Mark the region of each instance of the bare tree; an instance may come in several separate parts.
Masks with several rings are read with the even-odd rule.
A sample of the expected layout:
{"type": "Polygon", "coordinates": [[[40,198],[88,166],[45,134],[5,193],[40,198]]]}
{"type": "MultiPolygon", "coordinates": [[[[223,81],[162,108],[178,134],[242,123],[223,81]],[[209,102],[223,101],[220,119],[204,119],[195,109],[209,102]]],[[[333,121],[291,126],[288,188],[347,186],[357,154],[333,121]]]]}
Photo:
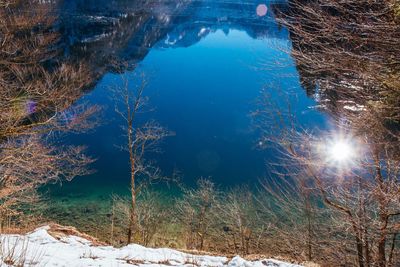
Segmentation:
{"type": "Polygon", "coordinates": [[[10,3],[10,1],[2,0],[0,2],[0,7],[2,8],[7,7],[10,3]]]}
{"type": "Polygon", "coordinates": [[[2,24],[0,31],[0,169],[0,198],[2,217],[2,223],[11,215],[16,214],[21,206],[30,204],[39,198],[35,191],[42,185],[64,179],[69,180],[76,176],[88,173],[86,166],[94,160],[83,154],[84,147],[62,147],[54,141],[59,133],[67,131],[83,131],[96,125],[96,121],[89,120],[99,108],[95,107],[87,108],[83,105],[72,105],[83,94],[83,89],[91,82],[90,75],[86,76],[85,67],[66,63],[62,64],[52,61],[57,53],[53,49],[57,40],[57,36],[51,29],[53,21],[50,4],[35,5],[29,1],[19,1],[0,8],[0,20],[2,24]],[[51,67],[46,68],[45,64],[53,62],[51,67]]]}
{"type": "Polygon", "coordinates": [[[300,1],[289,1],[289,8],[279,13],[279,21],[288,27],[293,44],[291,51],[300,74],[302,83],[310,96],[316,96],[321,108],[330,114],[334,125],[334,130],[303,129],[295,120],[289,109],[285,114],[279,111],[275,114],[259,112],[264,119],[274,117],[282,127],[278,127],[282,132],[274,136],[266,132],[264,136],[273,137],[272,143],[281,145],[285,168],[292,178],[306,177],[315,197],[322,200],[325,206],[332,211],[332,223],[340,235],[330,234],[332,239],[339,238],[346,244],[353,244],[342,258],[346,263],[361,266],[386,266],[395,265],[399,263],[397,241],[399,218],[399,114],[398,76],[399,77],[398,44],[400,40],[400,25],[398,19],[398,1],[355,1],[351,0],[341,1],[330,0],[300,1]],[[337,160],[331,153],[349,153],[346,149],[351,149],[352,157],[345,160],[337,160]],[[346,143],[353,148],[345,148],[342,143],[346,143]]]}
{"type": "MultiPolygon", "coordinates": [[[[279,183],[277,187],[282,195],[272,194],[282,200],[281,204],[295,209],[298,203],[304,203],[303,214],[308,214],[310,204],[315,207],[320,199],[324,204],[333,211],[331,224],[336,228],[328,234],[333,242],[337,238],[342,238],[343,243],[349,241],[344,232],[354,240],[355,249],[354,254],[350,251],[350,255],[356,255],[358,266],[370,266],[374,264],[381,266],[393,264],[399,260],[393,258],[397,249],[396,238],[398,230],[400,205],[399,200],[399,161],[393,148],[397,144],[392,140],[376,139],[376,132],[382,133],[386,129],[374,128],[369,136],[364,125],[360,126],[358,119],[368,115],[368,110],[364,108],[362,116],[347,114],[348,121],[345,125],[335,131],[313,130],[304,130],[293,122],[294,114],[286,113],[276,112],[277,121],[283,122],[288,126],[279,128],[282,132],[273,134],[269,133],[265,136],[264,142],[270,141],[280,145],[282,155],[281,166],[282,171],[297,181],[301,186],[295,190],[286,191],[285,186],[279,183]],[[352,156],[343,161],[337,157],[347,157],[340,153],[352,153],[352,156]],[[295,201],[299,193],[305,202],[295,201]],[[333,233],[343,233],[340,235],[333,235],[333,233]],[[314,199],[310,203],[309,196],[314,199]],[[391,242],[388,237],[394,237],[391,242]]],[[[349,264],[348,260],[342,255],[337,255],[349,264]]],[[[263,126],[271,127],[270,121],[263,126]]],[[[337,125],[344,120],[341,118],[337,125]]],[[[268,192],[272,191],[267,186],[268,192]]],[[[321,224],[316,228],[322,228],[321,224]]]]}
{"type": "Polygon", "coordinates": [[[127,136],[127,143],[124,149],[129,153],[130,171],[130,187],[131,199],[129,223],[127,238],[127,242],[130,243],[132,239],[138,232],[137,196],[140,191],[149,184],[156,180],[163,179],[160,169],[149,161],[145,159],[146,153],[153,152],[157,152],[157,146],[162,139],[172,134],[157,123],[152,121],[141,124],[138,118],[148,103],[148,97],[144,96],[144,91],[147,85],[144,75],[141,75],[139,84],[134,87],[129,87],[129,80],[125,77],[123,87],[116,91],[123,103],[116,107],[116,111],[125,120],[124,131],[127,136]],[[124,110],[120,110],[122,105],[124,110]]]}
{"type": "MultiPolygon", "coordinates": [[[[63,178],[68,181],[75,177],[89,173],[86,166],[94,161],[83,153],[83,147],[68,147],[58,148],[49,144],[37,135],[27,137],[9,140],[0,144],[0,210],[1,218],[7,218],[18,215],[17,208],[21,205],[33,204],[37,199],[36,189],[43,185],[56,182],[63,178]]],[[[1,220],[2,224],[5,221],[1,220]]]]}

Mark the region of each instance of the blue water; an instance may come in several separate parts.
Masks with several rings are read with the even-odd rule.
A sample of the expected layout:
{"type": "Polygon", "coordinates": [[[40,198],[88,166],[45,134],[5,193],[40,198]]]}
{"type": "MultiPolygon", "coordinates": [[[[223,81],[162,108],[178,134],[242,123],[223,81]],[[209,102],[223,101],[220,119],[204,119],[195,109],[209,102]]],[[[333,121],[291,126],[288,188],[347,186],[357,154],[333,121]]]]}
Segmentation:
{"type": "MultiPolygon", "coordinates": [[[[180,19],[172,26],[165,27],[159,39],[146,48],[146,52],[137,52],[138,41],[134,38],[119,47],[117,54],[126,57],[136,47],[134,55],[135,67],[120,73],[104,71],[93,89],[79,100],[103,106],[102,125],[88,133],[67,136],[69,142],[86,145],[91,156],[98,159],[92,166],[96,171],[93,175],[78,178],[54,191],[61,195],[74,195],[87,196],[126,192],[129,185],[129,159],[127,153],[120,150],[117,146],[125,144],[126,138],[121,127],[124,123],[114,109],[115,103],[109,87],[121,85],[123,77],[131,77],[135,73],[145,73],[148,84],[145,92],[150,98],[149,106],[155,110],[140,115],[143,121],[153,119],[176,134],[164,140],[160,146],[162,154],[149,154],[150,159],[155,160],[165,174],[169,175],[178,170],[184,183],[192,186],[199,177],[209,177],[221,186],[233,186],[243,184],[255,185],[269,174],[266,162],[272,162],[277,160],[272,149],[261,150],[257,148],[258,136],[249,114],[257,108],[262,89],[270,90],[271,94],[279,100],[280,95],[271,88],[272,84],[287,92],[296,113],[303,124],[311,127],[323,124],[325,120],[324,115],[311,108],[315,103],[300,86],[299,79],[294,63],[290,56],[290,42],[287,31],[274,25],[273,16],[261,17],[252,14],[259,1],[252,1],[240,4],[239,0],[237,6],[232,7],[224,5],[218,12],[202,6],[200,10],[195,6],[185,10],[186,17],[191,15],[198,19],[180,19]],[[248,14],[236,9],[242,5],[248,14]],[[217,18],[223,18],[222,22],[214,23],[217,18]]],[[[132,80],[131,87],[138,81],[132,80]]]]}

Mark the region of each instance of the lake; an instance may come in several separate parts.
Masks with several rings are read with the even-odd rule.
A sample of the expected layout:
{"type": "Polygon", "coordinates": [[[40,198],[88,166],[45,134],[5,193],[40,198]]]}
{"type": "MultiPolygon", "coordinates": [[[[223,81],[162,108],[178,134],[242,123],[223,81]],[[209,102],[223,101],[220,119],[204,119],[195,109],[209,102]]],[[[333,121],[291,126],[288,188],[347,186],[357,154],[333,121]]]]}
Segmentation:
{"type": "MultiPolygon", "coordinates": [[[[64,56],[77,62],[88,62],[93,75],[91,85],[78,101],[102,106],[101,125],[88,133],[67,135],[66,140],[73,144],[87,146],[91,156],[98,160],[91,166],[97,172],[50,188],[50,197],[54,199],[107,199],[112,194],[124,194],[128,192],[130,178],[128,154],[120,149],[127,141],[121,126],[125,123],[115,111],[115,99],[109,88],[121,86],[124,77],[132,78],[137,74],[144,73],[148,84],[145,93],[149,98],[149,105],[152,110],[141,115],[141,120],[155,120],[176,134],[163,141],[160,147],[162,153],[148,155],[167,176],[179,171],[182,183],[192,186],[199,177],[210,178],[221,187],[230,187],[246,184],[253,186],[269,175],[267,163],[277,161],[273,149],[259,149],[258,136],[250,114],[256,109],[263,90],[270,90],[271,96],[279,99],[280,95],[273,87],[288,93],[291,104],[302,123],[308,127],[323,125],[326,121],[325,116],[313,108],[316,104],[314,99],[302,88],[294,61],[290,56],[291,45],[288,30],[276,24],[274,10],[277,5],[284,6],[286,1],[147,1],[145,5],[139,5],[133,1],[66,1],[60,5],[58,25],[64,56]]],[[[132,80],[131,87],[138,81],[132,80]]]]}

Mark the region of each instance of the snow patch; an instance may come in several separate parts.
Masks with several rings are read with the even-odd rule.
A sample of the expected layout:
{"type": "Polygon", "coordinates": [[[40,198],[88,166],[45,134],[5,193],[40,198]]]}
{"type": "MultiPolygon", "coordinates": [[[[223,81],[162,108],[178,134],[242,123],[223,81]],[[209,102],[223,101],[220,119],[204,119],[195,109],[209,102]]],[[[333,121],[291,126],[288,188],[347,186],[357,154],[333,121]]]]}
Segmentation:
{"type": "Polygon", "coordinates": [[[96,266],[108,267],[119,266],[124,267],[128,266],[151,267],[155,266],[162,267],[166,266],[187,267],[264,267],[268,266],[281,267],[299,267],[301,266],[270,259],[250,262],[238,256],[235,257],[231,260],[225,257],[194,255],[171,249],[163,248],[155,249],[133,244],[120,248],[116,248],[109,246],[96,246],[90,241],[81,237],[70,235],[62,237],[59,240],[48,234],[49,226],[45,226],[25,235],[18,235],[4,234],[0,235],[1,248],[0,266],[14,266],[23,261],[23,266],[53,266],[64,267],[83,266],[87,267],[96,266]]]}

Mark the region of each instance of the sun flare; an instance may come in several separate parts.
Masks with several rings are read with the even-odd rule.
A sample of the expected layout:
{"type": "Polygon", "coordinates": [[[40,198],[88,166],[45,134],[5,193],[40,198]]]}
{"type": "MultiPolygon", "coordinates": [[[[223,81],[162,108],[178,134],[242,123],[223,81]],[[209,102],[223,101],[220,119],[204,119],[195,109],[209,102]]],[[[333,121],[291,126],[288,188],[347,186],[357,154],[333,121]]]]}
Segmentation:
{"type": "Polygon", "coordinates": [[[344,169],[349,169],[353,168],[356,163],[358,157],[360,153],[360,146],[358,142],[354,138],[350,136],[334,135],[329,139],[321,143],[320,156],[327,164],[337,168],[344,169]]]}
{"type": "Polygon", "coordinates": [[[338,162],[343,162],[348,160],[352,158],[354,153],[354,149],[352,145],[350,143],[343,140],[340,140],[333,143],[331,148],[329,152],[332,159],[338,162]]]}

